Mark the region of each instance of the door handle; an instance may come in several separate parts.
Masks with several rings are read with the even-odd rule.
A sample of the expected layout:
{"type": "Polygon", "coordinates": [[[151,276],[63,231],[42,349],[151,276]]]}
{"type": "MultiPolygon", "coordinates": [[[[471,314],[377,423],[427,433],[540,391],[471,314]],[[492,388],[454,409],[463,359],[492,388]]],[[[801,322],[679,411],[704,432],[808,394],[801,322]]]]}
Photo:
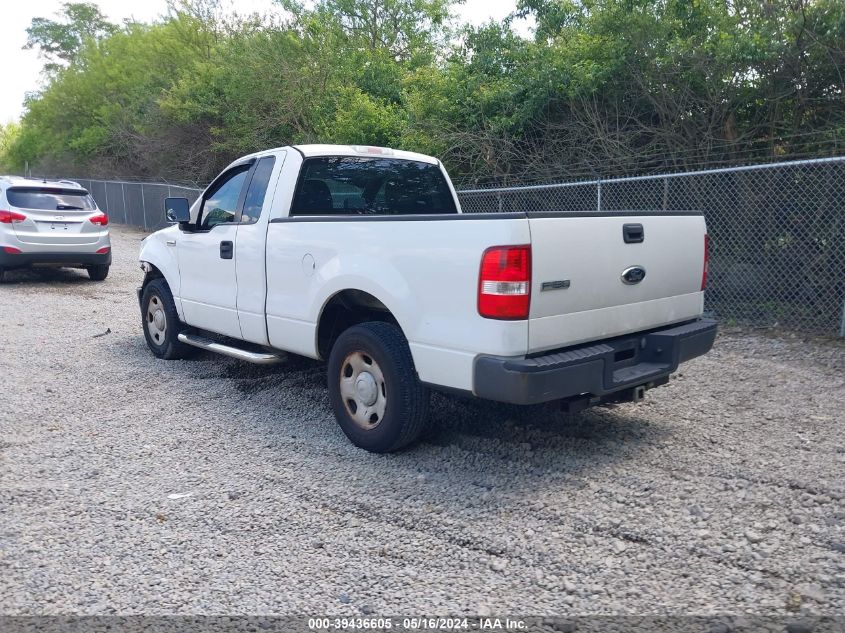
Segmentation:
{"type": "Polygon", "coordinates": [[[166,243],[169,246],[174,246],[176,245],[176,241],[174,240],[167,240],[166,243]]]}
{"type": "Polygon", "coordinates": [[[233,241],[220,241],[220,255],[221,259],[233,259],[233,241]]]}

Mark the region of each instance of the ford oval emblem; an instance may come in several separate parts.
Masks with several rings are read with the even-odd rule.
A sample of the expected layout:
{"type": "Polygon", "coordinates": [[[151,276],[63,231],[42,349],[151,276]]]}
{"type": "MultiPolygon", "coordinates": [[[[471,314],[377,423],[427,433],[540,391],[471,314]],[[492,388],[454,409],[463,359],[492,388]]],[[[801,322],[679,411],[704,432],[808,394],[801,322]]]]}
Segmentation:
{"type": "Polygon", "coordinates": [[[641,266],[632,266],[623,271],[621,278],[622,282],[627,285],[634,285],[639,283],[646,277],[646,270],[641,266]]]}

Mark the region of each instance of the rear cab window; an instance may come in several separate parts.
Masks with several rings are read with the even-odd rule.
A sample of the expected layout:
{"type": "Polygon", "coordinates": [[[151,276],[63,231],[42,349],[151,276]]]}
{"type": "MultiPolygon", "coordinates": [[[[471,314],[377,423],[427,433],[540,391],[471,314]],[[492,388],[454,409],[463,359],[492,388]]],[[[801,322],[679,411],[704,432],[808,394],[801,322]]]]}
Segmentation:
{"type": "Polygon", "coordinates": [[[11,187],[6,190],[6,196],[10,205],[17,208],[39,210],[83,210],[87,211],[96,209],[96,204],[88,191],[72,189],[25,187],[11,187]]]}
{"type": "Polygon", "coordinates": [[[330,216],[383,215],[456,214],[457,210],[451,190],[438,164],[391,158],[349,157],[307,157],[301,169],[290,212],[290,216],[330,216]]]}

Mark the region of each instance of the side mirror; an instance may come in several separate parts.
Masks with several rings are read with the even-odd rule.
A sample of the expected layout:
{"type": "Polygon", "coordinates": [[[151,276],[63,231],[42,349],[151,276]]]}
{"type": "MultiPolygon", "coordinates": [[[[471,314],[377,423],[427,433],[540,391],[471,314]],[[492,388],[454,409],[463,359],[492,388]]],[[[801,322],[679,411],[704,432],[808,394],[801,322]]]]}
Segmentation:
{"type": "Polygon", "coordinates": [[[190,222],[190,204],[187,198],[166,198],[164,202],[166,221],[173,223],[186,223],[190,222]]]}

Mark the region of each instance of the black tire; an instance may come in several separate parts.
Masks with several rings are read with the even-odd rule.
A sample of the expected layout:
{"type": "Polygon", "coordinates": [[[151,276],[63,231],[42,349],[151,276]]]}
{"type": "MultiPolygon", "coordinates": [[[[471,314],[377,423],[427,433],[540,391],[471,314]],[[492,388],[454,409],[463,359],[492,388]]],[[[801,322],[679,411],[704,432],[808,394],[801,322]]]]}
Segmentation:
{"type": "Polygon", "coordinates": [[[0,283],[3,283],[5,279],[6,271],[5,269],[1,268],[0,269],[0,283]]]}
{"type": "Polygon", "coordinates": [[[141,301],[141,324],[148,347],[156,357],[167,360],[184,359],[193,354],[194,348],[178,341],[178,334],[184,327],[179,318],[169,287],[164,279],[160,278],[151,281],[144,286],[141,301]],[[153,320],[150,315],[152,303],[152,313],[160,310],[165,321],[165,327],[164,332],[154,336],[149,325],[153,320]]]}
{"type": "Polygon", "coordinates": [[[374,453],[385,453],[397,450],[416,441],[427,426],[430,395],[429,390],[418,380],[408,344],[400,329],[393,324],[381,322],[368,322],[348,328],[339,337],[332,348],[328,363],[328,386],[332,407],[340,427],[354,445],[374,453]],[[354,371],[347,361],[357,354],[373,362],[383,378],[381,393],[385,399],[383,416],[370,427],[352,417],[353,400],[345,398],[341,391],[342,372],[354,371]]]}
{"type": "Polygon", "coordinates": [[[105,280],[108,275],[110,266],[108,265],[94,265],[88,267],[87,270],[89,276],[92,281],[101,281],[105,280]]]}

